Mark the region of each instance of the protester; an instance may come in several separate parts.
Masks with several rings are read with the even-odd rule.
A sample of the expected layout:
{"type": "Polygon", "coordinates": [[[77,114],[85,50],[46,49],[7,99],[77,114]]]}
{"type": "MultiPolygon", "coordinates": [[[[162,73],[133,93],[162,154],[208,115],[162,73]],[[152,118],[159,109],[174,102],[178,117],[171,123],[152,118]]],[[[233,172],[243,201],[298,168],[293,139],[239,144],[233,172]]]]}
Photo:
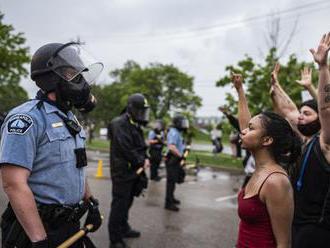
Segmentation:
{"type": "Polygon", "coordinates": [[[240,219],[237,248],[250,247],[279,247],[290,248],[291,226],[293,216],[293,191],[283,164],[287,165],[295,161],[300,153],[300,149],[299,138],[295,134],[290,125],[285,119],[274,113],[270,112],[264,112],[251,118],[242,84],[242,79],[241,75],[234,74],[232,79],[239,96],[238,109],[239,124],[241,129],[241,133],[242,147],[250,151],[256,162],[256,169],[246,186],[241,189],[238,198],[238,212],[240,219]]]}
{"type": "Polygon", "coordinates": [[[321,247],[328,247],[330,242],[330,200],[329,196],[330,188],[330,129],[328,128],[330,117],[330,75],[328,65],[328,52],[330,48],[330,33],[323,36],[316,51],[311,49],[315,61],[319,67],[319,81],[317,97],[318,101],[310,100],[301,104],[300,111],[281,87],[278,81],[277,76],[279,69],[279,65],[276,65],[272,75],[272,87],[271,94],[274,105],[277,110],[283,117],[287,118],[299,134],[304,142],[303,146],[304,150],[302,157],[292,174],[292,180],[294,188],[295,204],[295,208],[292,239],[294,248],[321,247]]]}

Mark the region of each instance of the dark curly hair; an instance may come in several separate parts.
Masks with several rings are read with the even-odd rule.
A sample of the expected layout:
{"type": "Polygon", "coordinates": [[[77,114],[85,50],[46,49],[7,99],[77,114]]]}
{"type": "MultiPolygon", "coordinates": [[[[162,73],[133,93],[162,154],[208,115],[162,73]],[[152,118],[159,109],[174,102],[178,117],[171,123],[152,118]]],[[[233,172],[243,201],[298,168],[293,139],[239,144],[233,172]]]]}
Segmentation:
{"type": "Polygon", "coordinates": [[[269,149],[272,155],[276,162],[284,168],[288,170],[288,167],[296,162],[300,156],[301,152],[301,140],[298,136],[293,130],[288,121],[279,115],[273,112],[267,111],[260,113],[261,121],[262,125],[265,130],[265,135],[270,137],[274,140],[269,149]]]}

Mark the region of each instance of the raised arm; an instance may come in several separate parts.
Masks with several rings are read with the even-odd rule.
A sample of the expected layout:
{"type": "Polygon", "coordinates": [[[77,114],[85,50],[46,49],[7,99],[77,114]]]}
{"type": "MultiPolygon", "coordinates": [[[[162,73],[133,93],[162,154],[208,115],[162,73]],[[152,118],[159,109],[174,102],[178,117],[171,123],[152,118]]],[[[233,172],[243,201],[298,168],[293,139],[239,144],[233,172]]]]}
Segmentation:
{"type": "Polygon", "coordinates": [[[238,118],[240,129],[241,130],[242,130],[246,129],[251,118],[251,115],[249,110],[248,105],[243,87],[243,80],[241,75],[239,74],[233,74],[232,77],[232,82],[238,94],[238,118]]]}
{"type": "Polygon", "coordinates": [[[298,109],[294,103],[291,99],[286,93],[281,86],[278,80],[278,75],[280,68],[280,66],[277,62],[276,64],[273,71],[271,75],[271,96],[274,108],[278,114],[285,118],[290,122],[293,127],[296,127],[297,125],[299,113],[298,109]]]}
{"type": "MultiPolygon", "coordinates": [[[[326,149],[327,153],[330,153],[330,130],[328,127],[330,119],[330,75],[327,61],[328,59],[328,52],[330,48],[330,33],[323,36],[316,51],[314,49],[310,49],[315,61],[319,66],[319,75],[318,96],[318,101],[319,117],[321,125],[321,130],[320,139],[321,147],[323,151],[326,149]]],[[[327,154],[325,154],[329,162],[327,154]]]]}
{"type": "Polygon", "coordinates": [[[300,80],[296,80],[296,82],[305,88],[310,94],[313,98],[313,99],[317,100],[317,92],[315,88],[312,83],[312,69],[308,67],[304,67],[304,68],[301,72],[301,78],[300,80]]]}
{"type": "Polygon", "coordinates": [[[240,129],[238,119],[230,113],[228,112],[227,108],[223,107],[225,106],[220,106],[218,109],[226,116],[231,126],[237,130],[239,133],[240,131],[240,129]]]}

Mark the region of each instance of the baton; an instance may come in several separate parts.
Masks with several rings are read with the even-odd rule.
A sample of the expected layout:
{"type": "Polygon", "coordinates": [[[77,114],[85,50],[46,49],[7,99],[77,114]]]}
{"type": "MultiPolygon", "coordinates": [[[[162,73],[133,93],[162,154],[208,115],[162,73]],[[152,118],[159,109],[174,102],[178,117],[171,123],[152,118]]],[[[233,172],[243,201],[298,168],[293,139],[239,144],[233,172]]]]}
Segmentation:
{"type": "Polygon", "coordinates": [[[71,237],[65,241],[59,246],[56,248],[67,248],[69,247],[77,241],[88,233],[93,227],[93,225],[92,224],[88,224],[88,225],[83,228],[82,228],[76,233],[71,237]]]}
{"type": "Polygon", "coordinates": [[[139,175],[143,172],[144,168],[142,167],[140,167],[136,172],[137,175],[139,175]]]}
{"type": "Polygon", "coordinates": [[[189,147],[188,145],[183,155],[183,160],[181,160],[180,165],[183,166],[185,165],[185,159],[188,157],[190,149],[190,145],[189,147]]]}
{"type": "MultiPolygon", "coordinates": [[[[65,241],[60,245],[56,248],[67,248],[69,247],[81,238],[89,233],[93,228],[93,224],[89,224],[87,225],[79,230],[79,231],[65,241]]],[[[103,220],[103,216],[101,216],[102,221],[103,220]]]]}

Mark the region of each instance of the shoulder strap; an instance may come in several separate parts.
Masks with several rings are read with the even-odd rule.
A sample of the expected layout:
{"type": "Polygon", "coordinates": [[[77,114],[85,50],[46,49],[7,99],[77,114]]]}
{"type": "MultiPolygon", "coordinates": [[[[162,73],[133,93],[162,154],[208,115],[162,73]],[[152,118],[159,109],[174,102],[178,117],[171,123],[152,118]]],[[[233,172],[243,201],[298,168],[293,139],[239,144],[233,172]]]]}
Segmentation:
{"type": "Polygon", "coordinates": [[[273,171],[275,172],[272,172],[269,174],[267,176],[263,181],[260,187],[259,186],[258,195],[259,195],[261,190],[263,186],[266,181],[271,175],[276,173],[285,175],[287,178],[287,174],[283,173],[285,172],[277,171],[273,171]]]}
{"type": "Polygon", "coordinates": [[[303,178],[307,165],[308,159],[309,159],[312,148],[316,141],[318,137],[318,135],[315,135],[310,142],[307,147],[306,150],[302,165],[300,171],[299,177],[296,183],[296,187],[297,191],[301,191],[303,184],[303,178]]]}

